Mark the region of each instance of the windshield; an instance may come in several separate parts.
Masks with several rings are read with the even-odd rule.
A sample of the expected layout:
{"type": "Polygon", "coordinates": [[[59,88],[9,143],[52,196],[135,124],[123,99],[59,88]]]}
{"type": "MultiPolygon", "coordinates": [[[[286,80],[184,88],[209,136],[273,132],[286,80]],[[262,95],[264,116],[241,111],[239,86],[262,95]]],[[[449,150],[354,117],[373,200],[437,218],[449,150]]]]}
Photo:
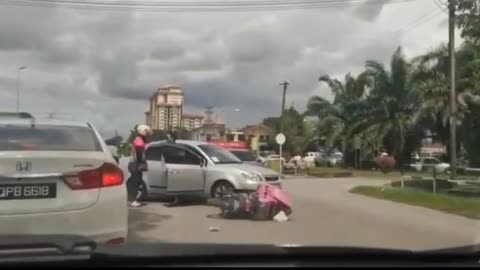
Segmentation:
{"type": "Polygon", "coordinates": [[[210,145],[202,144],[204,145],[199,145],[199,148],[216,164],[227,164],[242,163],[242,161],[229,151],[223,148],[214,145],[210,145]]]}
{"type": "Polygon", "coordinates": [[[480,243],[480,0],[0,0],[0,264],[2,235],[81,235],[103,244],[167,243],[327,246],[421,250],[438,249],[480,243]]]}
{"type": "Polygon", "coordinates": [[[239,150],[230,150],[230,152],[234,154],[237,158],[241,160],[241,161],[248,162],[256,161],[256,158],[251,151],[239,150]]]}
{"type": "Polygon", "coordinates": [[[38,125],[34,127],[29,126],[11,125],[0,125],[0,151],[20,151],[24,150],[33,151],[101,151],[101,147],[94,133],[90,128],[84,127],[56,126],[52,126],[38,125]]]}

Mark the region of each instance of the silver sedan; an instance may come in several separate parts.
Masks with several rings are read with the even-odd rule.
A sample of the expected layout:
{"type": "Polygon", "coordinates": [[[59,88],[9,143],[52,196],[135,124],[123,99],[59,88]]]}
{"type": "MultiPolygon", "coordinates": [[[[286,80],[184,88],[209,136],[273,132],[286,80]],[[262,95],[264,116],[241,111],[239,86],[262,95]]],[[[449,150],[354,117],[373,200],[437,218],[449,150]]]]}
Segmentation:
{"type": "MultiPolygon", "coordinates": [[[[217,197],[224,193],[234,191],[255,191],[261,182],[266,182],[276,185],[281,185],[280,175],[273,170],[244,163],[227,150],[207,142],[179,140],[175,142],[159,141],[148,144],[146,148],[146,155],[148,171],[144,173],[140,196],[143,198],[161,196],[198,195],[206,197],[217,197]]],[[[120,165],[127,179],[129,178],[128,165],[130,158],[126,157],[120,160],[120,165]]]]}

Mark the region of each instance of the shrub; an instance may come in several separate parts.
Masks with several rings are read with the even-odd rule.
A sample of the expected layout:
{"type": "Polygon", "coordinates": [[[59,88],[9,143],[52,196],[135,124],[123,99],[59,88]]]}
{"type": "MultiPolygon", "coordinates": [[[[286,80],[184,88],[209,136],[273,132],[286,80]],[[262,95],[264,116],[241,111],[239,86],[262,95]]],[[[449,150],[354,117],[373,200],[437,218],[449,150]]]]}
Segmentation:
{"type": "Polygon", "coordinates": [[[379,169],[385,174],[393,170],[395,166],[396,162],[394,158],[389,156],[385,156],[387,157],[379,157],[375,158],[375,162],[379,169]]]}

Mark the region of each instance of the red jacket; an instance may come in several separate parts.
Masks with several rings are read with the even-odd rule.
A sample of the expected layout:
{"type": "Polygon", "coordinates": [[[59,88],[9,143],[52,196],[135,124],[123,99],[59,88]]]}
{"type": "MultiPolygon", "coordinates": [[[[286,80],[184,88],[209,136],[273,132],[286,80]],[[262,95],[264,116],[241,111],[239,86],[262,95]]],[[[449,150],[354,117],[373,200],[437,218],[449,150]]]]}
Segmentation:
{"type": "Polygon", "coordinates": [[[131,149],[131,155],[134,161],[139,164],[141,163],[145,163],[145,145],[146,147],[145,139],[141,136],[137,136],[134,140],[131,149]]]}

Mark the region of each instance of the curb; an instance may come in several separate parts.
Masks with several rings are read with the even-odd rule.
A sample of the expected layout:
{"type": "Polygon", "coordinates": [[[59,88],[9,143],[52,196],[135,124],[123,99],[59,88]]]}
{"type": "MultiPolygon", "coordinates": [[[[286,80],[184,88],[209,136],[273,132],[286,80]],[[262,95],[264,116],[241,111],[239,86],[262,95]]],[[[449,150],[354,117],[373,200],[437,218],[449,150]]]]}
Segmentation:
{"type": "Polygon", "coordinates": [[[351,172],[343,172],[339,173],[324,173],[312,174],[308,175],[311,177],[318,178],[338,178],[353,177],[353,173],[351,172]]]}

